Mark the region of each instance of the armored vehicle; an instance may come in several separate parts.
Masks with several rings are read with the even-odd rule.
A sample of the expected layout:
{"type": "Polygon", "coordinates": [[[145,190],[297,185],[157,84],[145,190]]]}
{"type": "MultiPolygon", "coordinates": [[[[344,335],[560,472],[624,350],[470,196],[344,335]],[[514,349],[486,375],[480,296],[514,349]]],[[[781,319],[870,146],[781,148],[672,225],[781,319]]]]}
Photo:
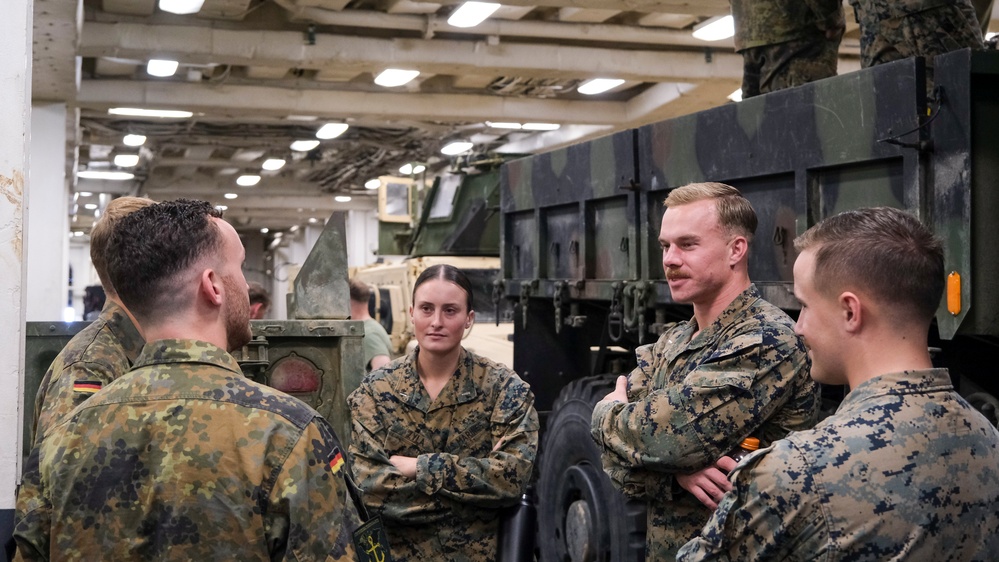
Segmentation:
{"type": "MultiPolygon", "coordinates": [[[[624,501],[601,470],[600,455],[589,434],[591,406],[613,388],[613,375],[629,373],[634,364],[634,347],[653,342],[670,322],[689,319],[692,309],[673,302],[665,282],[657,240],[664,199],[670,189],[692,182],[719,181],[738,187],[754,205],[760,224],[751,246],[750,275],[766,298],[795,316],[798,306],[792,292],[793,238],[821,219],[850,208],[880,205],[909,209],[944,239],[946,248],[947,296],[938,311],[931,339],[937,364],[950,368],[958,389],[995,423],[999,382],[988,359],[999,349],[999,293],[993,288],[999,253],[994,227],[999,191],[994,184],[999,167],[999,54],[961,51],[936,58],[934,91],[927,95],[924,60],[916,58],[872,68],[615,134],[570,147],[509,162],[501,170],[502,295],[515,303],[514,368],[533,387],[544,422],[537,491],[539,549],[542,561],[643,561],[644,508],[624,501]]],[[[825,389],[832,404],[843,395],[843,389],[825,389]]]]}

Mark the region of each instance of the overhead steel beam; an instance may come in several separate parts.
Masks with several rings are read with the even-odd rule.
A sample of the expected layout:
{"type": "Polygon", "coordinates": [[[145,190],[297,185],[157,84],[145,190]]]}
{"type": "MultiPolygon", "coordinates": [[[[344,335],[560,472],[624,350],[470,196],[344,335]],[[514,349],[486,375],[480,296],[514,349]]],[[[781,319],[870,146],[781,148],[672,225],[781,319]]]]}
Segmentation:
{"type": "Polygon", "coordinates": [[[195,65],[218,64],[345,71],[378,73],[388,67],[414,68],[424,73],[452,75],[491,73],[497,75],[570,79],[583,79],[600,76],[643,82],[667,82],[738,76],[741,72],[741,58],[728,48],[706,57],[703,52],[675,52],[586,47],[545,44],[501,43],[494,45],[479,41],[368,38],[344,35],[317,35],[314,45],[305,44],[300,32],[272,31],[245,31],[189,26],[159,26],[125,23],[112,24],[88,22],[84,27],[79,54],[86,57],[109,57],[142,61],[152,58],[169,58],[195,65]]]}
{"type": "MultiPolygon", "coordinates": [[[[543,7],[554,7],[561,8],[565,7],[650,13],[658,13],[683,14],[703,16],[710,16],[721,15],[730,13],[729,0],[699,0],[695,1],[683,0],[528,0],[504,0],[503,5],[508,6],[543,7]]],[[[296,5],[289,0],[277,0],[279,4],[294,12],[301,12],[308,9],[296,5]]],[[[461,4],[465,0],[435,0],[438,4],[452,5],[461,4]]]]}

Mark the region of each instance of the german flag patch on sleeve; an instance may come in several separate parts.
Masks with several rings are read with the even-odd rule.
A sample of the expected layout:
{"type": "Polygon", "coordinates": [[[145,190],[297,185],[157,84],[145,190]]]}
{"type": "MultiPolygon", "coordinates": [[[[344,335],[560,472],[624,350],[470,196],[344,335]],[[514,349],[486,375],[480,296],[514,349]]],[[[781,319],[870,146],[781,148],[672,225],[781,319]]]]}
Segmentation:
{"type": "Polygon", "coordinates": [[[97,392],[101,389],[103,384],[99,381],[78,380],[74,382],[73,389],[76,393],[91,395],[97,392]]]}
{"type": "Polygon", "coordinates": [[[341,469],[344,464],[344,459],[341,451],[338,447],[334,447],[332,453],[329,463],[330,468],[333,474],[337,474],[341,469]]]}

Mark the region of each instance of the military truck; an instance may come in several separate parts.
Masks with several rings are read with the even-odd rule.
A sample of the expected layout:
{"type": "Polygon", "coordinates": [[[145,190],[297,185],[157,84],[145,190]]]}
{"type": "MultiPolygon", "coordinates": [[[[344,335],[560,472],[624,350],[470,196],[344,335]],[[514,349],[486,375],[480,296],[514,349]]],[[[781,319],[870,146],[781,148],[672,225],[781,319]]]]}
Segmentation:
{"type": "MultiPolygon", "coordinates": [[[[691,308],[672,302],[664,277],[657,240],[664,200],[670,189],[692,182],[719,181],[738,187],[753,204],[760,223],[750,251],[749,274],[766,298],[796,316],[799,306],[792,294],[793,239],[821,219],[850,208],[883,205],[911,210],[944,240],[948,291],[938,311],[931,339],[937,364],[950,368],[958,390],[995,423],[999,382],[989,359],[999,350],[999,293],[993,289],[999,254],[994,227],[999,191],[994,184],[999,170],[999,54],[960,51],[936,58],[934,91],[927,95],[924,60],[908,59],[630,130],[551,152],[509,162],[501,168],[501,225],[502,295],[514,304],[514,368],[533,387],[544,424],[537,482],[538,545],[542,561],[643,561],[645,508],[625,501],[602,472],[599,453],[588,433],[593,404],[613,388],[613,378],[634,368],[634,347],[654,341],[670,322],[689,319],[691,308]]],[[[843,396],[843,388],[827,388],[825,397],[833,404],[843,396]]]]}

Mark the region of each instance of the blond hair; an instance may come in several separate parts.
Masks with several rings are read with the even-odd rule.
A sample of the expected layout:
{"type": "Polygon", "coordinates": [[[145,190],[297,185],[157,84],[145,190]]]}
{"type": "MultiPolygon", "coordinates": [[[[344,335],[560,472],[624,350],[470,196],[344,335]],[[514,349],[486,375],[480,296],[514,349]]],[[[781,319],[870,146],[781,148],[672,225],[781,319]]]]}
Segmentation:
{"type": "Polygon", "coordinates": [[[105,209],[103,214],[93,227],[90,236],[90,252],[91,260],[106,294],[113,297],[117,297],[117,292],[114,288],[107,273],[107,248],[114,225],[119,220],[135,211],[156,203],[153,199],[141,197],[123,196],[112,200],[105,209]]]}
{"type": "Polygon", "coordinates": [[[670,191],[663,204],[668,208],[705,200],[715,200],[715,207],[718,213],[720,225],[730,233],[738,234],[751,241],[758,224],[757,216],[750,203],[737,189],[729,185],[717,182],[690,183],[670,191]]]}

